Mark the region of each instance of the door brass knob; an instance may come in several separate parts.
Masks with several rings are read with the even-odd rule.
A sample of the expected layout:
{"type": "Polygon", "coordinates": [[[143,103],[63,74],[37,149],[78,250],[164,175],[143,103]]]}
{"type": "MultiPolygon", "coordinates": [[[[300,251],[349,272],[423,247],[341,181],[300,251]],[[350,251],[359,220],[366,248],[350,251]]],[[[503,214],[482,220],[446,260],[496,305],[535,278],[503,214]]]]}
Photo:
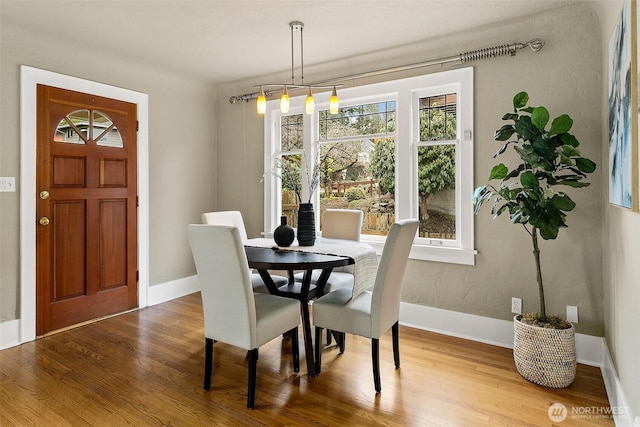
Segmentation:
{"type": "Polygon", "coordinates": [[[41,217],[39,221],[40,225],[45,226],[49,225],[50,221],[47,217],[41,217]]]}
{"type": "Polygon", "coordinates": [[[48,191],[44,190],[40,192],[39,195],[41,199],[45,200],[49,198],[50,194],[48,191]]]}

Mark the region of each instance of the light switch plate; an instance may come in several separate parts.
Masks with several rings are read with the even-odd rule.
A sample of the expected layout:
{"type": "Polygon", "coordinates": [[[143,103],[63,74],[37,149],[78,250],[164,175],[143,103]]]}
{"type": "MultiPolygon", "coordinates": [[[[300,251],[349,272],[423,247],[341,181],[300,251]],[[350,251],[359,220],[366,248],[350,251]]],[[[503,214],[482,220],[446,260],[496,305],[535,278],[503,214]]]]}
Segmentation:
{"type": "Polygon", "coordinates": [[[0,177],[0,192],[14,192],[16,191],[15,186],[15,177],[0,177]]]}
{"type": "Polygon", "coordinates": [[[570,305],[566,306],[566,313],[567,321],[571,322],[572,323],[578,323],[578,310],[577,306],[568,306],[570,305]]]}

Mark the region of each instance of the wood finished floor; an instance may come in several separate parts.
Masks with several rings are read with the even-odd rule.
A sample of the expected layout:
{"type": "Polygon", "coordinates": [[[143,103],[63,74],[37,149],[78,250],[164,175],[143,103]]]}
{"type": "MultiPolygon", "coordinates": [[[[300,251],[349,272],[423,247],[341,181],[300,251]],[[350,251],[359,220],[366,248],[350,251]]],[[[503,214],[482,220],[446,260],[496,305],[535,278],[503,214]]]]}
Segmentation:
{"type": "Polygon", "coordinates": [[[307,377],[301,336],[301,373],[294,374],[291,364],[290,340],[276,339],[261,348],[258,364],[256,406],[253,411],[246,408],[246,389],[247,373],[244,350],[220,343],[214,345],[214,374],[210,393],[202,389],[204,344],[201,302],[199,293],[56,334],[0,352],[0,425],[84,426],[161,425],[185,426],[200,425],[229,426],[261,425],[296,426],[326,425],[331,426],[573,426],[614,425],[610,418],[582,418],[572,415],[572,407],[609,407],[600,369],[579,364],[576,381],[567,389],[553,390],[537,386],[523,379],[516,371],[511,350],[400,326],[401,369],[394,369],[390,330],[380,341],[382,392],[376,396],[373,386],[369,340],[348,335],[346,352],[340,356],[335,345],[324,349],[320,377],[307,377]],[[564,422],[553,424],[547,414],[549,406],[557,401],[568,408],[569,416],[564,422]]]}

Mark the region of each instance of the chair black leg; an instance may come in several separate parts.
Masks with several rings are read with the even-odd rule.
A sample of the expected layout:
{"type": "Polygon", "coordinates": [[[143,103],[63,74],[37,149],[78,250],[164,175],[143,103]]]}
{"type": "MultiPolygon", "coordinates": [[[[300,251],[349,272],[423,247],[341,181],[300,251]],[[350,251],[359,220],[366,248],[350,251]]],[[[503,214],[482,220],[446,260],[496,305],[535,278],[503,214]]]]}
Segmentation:
{"type": "Polygon", "coordinates": [[[399,326],[397,321],[392,327],[392,338],[394,358],[394,361],[396,369],[400,368],[399,344],[399,326]]]}
{"type": "Polygon", "coordinates": [[[256,373],[257,363],[258,349],[249,350],[248,382],[247,403],[247,408],[251,409],[254,407],[256,387],[256,373]]]}
{"type": "Polygon", "coordinates": [[[381,390],[380,374],[379,355],[379,339],[372,338],[371,342],[372,354],[372,360],[374,381],[375,389],[378,394],[381,390]]]}
{"type": "Polygon", "coordinates": [[[204,390],[210,390],[211,384],[212,369],[213,355],[213,347],[214,341],[213,339],[205,338],[205,362],[204,385],[204,390]]]}
{"type": "Polygon", "coordinates": [[[300,369],[299,356],[298,328],[296,327],[291,330],[287,333],[290,335],[291,339],[292,355],[294,371],[296,373],[298,373],[300,369]]]}
{"type": "Polygon", "coordinates": [[[327,330],[326,345],[329,346],[331,344],[332,340],[332,331],[328,329],[327,330]]]}
{"type": "Polygon", "coordinates": [[[346,337],[346,333],[343,332],[339,332],[339,352],[340,354],[344,353],[345,349],[346,337]]]}
{"type": "Polygon", "coordinates": [[[322,342],[322,328],[316,326],[315,331],[315,340],[316,344],[314,352],[315,353],[316,375],[318,375],[321,371],[321,347],[320,343],[322,342]]]}

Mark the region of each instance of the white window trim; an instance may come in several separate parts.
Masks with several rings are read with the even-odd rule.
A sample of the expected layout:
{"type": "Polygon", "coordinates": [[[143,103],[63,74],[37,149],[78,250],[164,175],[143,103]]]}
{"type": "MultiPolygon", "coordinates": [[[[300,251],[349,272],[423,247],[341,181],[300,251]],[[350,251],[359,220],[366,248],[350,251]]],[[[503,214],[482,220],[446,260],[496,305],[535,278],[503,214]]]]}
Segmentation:
{"type": "MultiPolygon", "coordinates": [[[[459,209],[460,243],[458,247],[435,246],[427,244],[428,239],[416,238],[409,256],[413,259],[471,265],[475,264],[473,208],[472,204],[473,182],[473,67],[459,69],[340,90],[341,106],[364,103],[384,97],[396,101],[396,164],[405,166],[397,166],[396,181],[396,219],[417,218],[417,175],[415,158],[417,154],[413,110],[414,94],[430,92],[445,93],[444,90],[458,85],[458,134],[461,138],[456,161],[457,181],[460,185],[460,191],[456,190],[456,205],[459,209]]],[[[279,100],[272,100],[267,103],[264,125],[265,142],[264,219],[265,235],[270,235],[279,223],[279,212],[281,201],[278,179],[271,174],[279,136],[279,119],[282,115],[279,110],[279,100]]],[[[313,115],[304,114],[304,150],[310,153],[316,141],[315,126],[317,112],[313,115]]],[[[371,244],[380,255],[384,245],[385,237],[362,235],[362,241],[371,244]]],[[[290,114],[303,113],[305,96],[290,97],[290,114]]],[[[329,92],[315,94],[316,111],[328,108],[329,92]]],[[[303,181],[303,198],[308,196],[308,192],[303,181]]],[[[319,196],[315,193],[313,202],[317,205],[319,196]]]]}

